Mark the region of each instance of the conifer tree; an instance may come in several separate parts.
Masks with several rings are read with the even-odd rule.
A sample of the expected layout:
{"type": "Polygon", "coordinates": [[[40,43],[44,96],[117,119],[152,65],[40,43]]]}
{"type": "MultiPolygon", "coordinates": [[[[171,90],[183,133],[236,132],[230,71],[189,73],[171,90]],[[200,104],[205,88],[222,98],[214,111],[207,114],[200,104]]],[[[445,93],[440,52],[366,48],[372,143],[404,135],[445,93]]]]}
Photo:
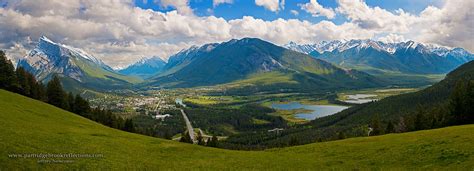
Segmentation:
{"type": "Polygon", "coordinates": [[[67,96],[67,101],[69,108],[68,110],[71,112],[74,112],[75,97],[74,96],[72,93],[73,92],[69,92],[69,94],[67,96]]]}
{"type": "Polygon", "coordinates": [[[30,96],[30,90],[31,88],[27,78],[27,73],[22,67],[18,67],[16,70],[16,75],[18,80],[19,86],[19,93],[24,95],[26,96],[30,96]]]}
{"type": "Polygon", "coordinates": [[[400,133],[406,132],[407,131],[407,127],[405,123],[405,119],[402,117],[400,117],[399,121],[396,127],[395,132],[400,133]]]}
{"type": "Polygon", "coordinates": [[[209,145],[207,146],[213,147],[217,147],[218,145],[218,140],[217,136],[213,135],[210,141],[211,142],[206,143],[209,145]]]}
{"type": "Polygon", "coordinates": [[[370,125],[373,130],[372,129],[371,135],[379,135],[384,134],[384,129],[382,127],[381,122],[377,114],[372,120],[371,125],[370,125]]]}
{"type": "Polygon", "coordinates": [[[125,122],[124,126],[124,130],[128,132],[135,132],[135,129],[132,119],[127,119],[125,122]]]}
{"type": "Polygon", "coordinates": [[[197,138],[198,144],[199,145],[206,145],[206,143],[203,137],[199,131],[197,138]]]}
{"type": "Polygon", "coordinates": [[[62,86],[58,77],[57,76],[53,76],[53,78],[48,82],[47,87],[47,91],[46,89],[47,95],[47,101],[48,103],[61,108],[65,108],[66,104],[65,94],[62,88],[62,86]]]}
{"type": "Polygon", "coordinates": [[[10,60],[8,60],[4,52],[2,51],[0,51],[0,88],[8,90],[17,92],[18,90],[18,81],[15,72],[14,67],[10,60]]]}
{"type": "Polygon", "coordinates": [[[453,123],[456,124],[463,124],[474,123],[474,82],[471,80],[466,80],[462,79],[457,82],[453,91],[450,97],[450,101],[449,106],[450,104],[451,114],[453,115],[454,119],[453,123]]]}
{"type": "Polygon", "coordinates": [[[431,123],[426,115],[427,115],[423,106],[419,105],[416,110],[415,116],[414,125],[415,130],[422,130],[427,129],[430,127],[427,125],[431,124],[431,123]]]}
{"type": "Polygon", "coordinates": [[[182,133],[180,141],[181,142],[187,143],[191,143],[192,144],[193,143],[191,137],[190,139],[190,135],[189,132],[184,132],[186,133],[182,133]]]}
{"type": "Polygon", "coordinates": [[[90,109],[89,103],[78,94],[76,94],[76,97],[74,99],[73,112],[80,115],[94,120],[90,114],[89,115],[90,109]]]}
{"type": "Polygon", "coordinates": [[[42,92],[44,92],[44,90],[40,90],[40,89],[44,88],[40,86],[40,84],[33,75],[27,72],[26,73],[26,77],[30,86],[30,97],[34,98],[35,99],[40,100],[44,97],[42,97],[42,92]]]}
{"type": "Polygon", "coordinates": [[[389,121],[387,125],[387,129],[386,127],[385,133],[394,133],[395,131],[395,127],[393,123],[391,122],[393,121],[389,121]]]}

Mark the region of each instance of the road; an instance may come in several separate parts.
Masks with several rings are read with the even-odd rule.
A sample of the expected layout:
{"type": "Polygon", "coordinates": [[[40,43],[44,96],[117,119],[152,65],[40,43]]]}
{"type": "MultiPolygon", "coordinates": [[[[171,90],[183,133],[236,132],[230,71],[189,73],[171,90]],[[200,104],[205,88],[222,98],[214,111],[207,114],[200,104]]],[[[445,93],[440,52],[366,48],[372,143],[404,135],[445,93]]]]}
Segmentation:
{"type": "Polygon", "coordinates": [[[183,109],[180,109],[184,119],[186,123],[187,128],[191,139],[193,142],[196,142],[194,134],[194,130],[186,114],[183,109]]]}
{"type": "Polygon", "coordinates": [[[161,99],[160,99],[154,109],[155,112],[156,110],[156,115],[157,115],[161,114],[159,112],[160,108],[159,107],[161,103],[161,99]]]}

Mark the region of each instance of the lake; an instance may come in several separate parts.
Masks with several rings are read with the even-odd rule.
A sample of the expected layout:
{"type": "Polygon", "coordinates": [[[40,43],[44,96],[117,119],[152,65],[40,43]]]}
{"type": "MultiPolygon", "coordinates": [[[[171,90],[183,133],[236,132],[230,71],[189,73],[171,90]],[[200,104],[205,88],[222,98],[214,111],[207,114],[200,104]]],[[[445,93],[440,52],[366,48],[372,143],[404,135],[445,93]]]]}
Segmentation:
{"type": "Polygon", "coordinates": [[[360,104],[366,103],[378,100],[376,99],[377,95],[371,94],[356,94],[354,95],[347,95],[347,99],[343,101],[347,103],[360,104]]]}
{"type": "Polygon", "coordinates": [[[180,98],[176,98],[175,100],[175,104],[176,103],[184,107],[186,107],[186,105],[184,104],[182,99],[180,98]]]}
{"type": "Polygon", "coordinates": [[[295,115],[295,118],[303,119],[308,120],[314,120],[314,119],[334,114],[348,108],[348,107],[344,106],[328,105],[305,105],[298,102],[291,102],[289,103],[284,104],[276,103],[272,103],[271,107],[275,109],[285,110],[304,109],[311,110],[314,112],[308,113],[299,113],[295,115]]]}

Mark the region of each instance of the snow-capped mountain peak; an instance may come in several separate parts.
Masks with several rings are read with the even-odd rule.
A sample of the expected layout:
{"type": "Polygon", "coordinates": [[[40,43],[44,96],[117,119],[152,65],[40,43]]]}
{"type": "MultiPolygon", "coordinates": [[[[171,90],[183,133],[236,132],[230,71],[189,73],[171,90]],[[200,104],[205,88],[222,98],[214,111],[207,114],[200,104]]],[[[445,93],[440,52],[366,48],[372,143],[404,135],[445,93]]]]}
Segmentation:
{"type": "Polygon", "coordinates": [[[306,44],[300,45],[294,42],[291,42],[285,45],[283,45],[283,47],[299,52],[308,54],[314,51],[316,51],[320,53],[323,53],[327,51],[330,52],[337,48],[342,42],[338,40],[333,40],[335,41],[322,41],[318,43],[314,44],[306,44]]]}
{"type": "Polygon", "coordinates": [[[151,57],[146,57],[142,58],[135,63],[132,64],[123,69],[119,70],[118,72],[122,74],[136,76],[143,78],[147,78],[152,76],[160,72],[165,65],[167,63],[159,57],[157,56],[153,56],[151,57]]]}
{"type": "Polygon", "coordinates": [[[100,65],[105,66],[105,64],[100,60],[78,48],[73,47],[55,42],[45,36],[41,36],[35,49],[35,51],[40,52],[42,52],[51,57],[70,57],[69,54],[73,57],[79,58],[83,58],[92,62],[96,63],[100,65]]]}
{"type": "Polygon", "coordinates": [[[308,54],[314,51],[321,53],[326,52],[331,52],[334,50],[341,52],[354,48],[358,50],[369,48],[375,49],[379,51],[383,51],[392,54],[394,54],[397,50],[400,51],[416,50],[425,53],[433,53],[439,56],[445,56],[449,55],[460,56],[472,56],[472,54],[461,48],[454,48],[432,44],[426,44],[420,43],[410,40],[405,42],[393,43],[385,43],[381,41],[377,41],[369,39],[361,40],[355,39],[357,40],[339,41],[336,40],[332,41],[323,41],[313,44],[304,44],[300,45],[293,42],[284,45],[285,48],[296,51],[308,54]]]}
{"type": "MultiPolygon", "coordinates": [[[[46,78],[51,74],[57,73],[65,75],[78,81],[81,81],[81,77],[85,74],[77,63],[77,61],[87,61],[90,65],[94,65],[100,68],[110,71],[112,70],[109,66],[105,65],[102,61],[88,54],[80,49],[58,43],[55,42],[45,36],[41,36],[38,41],[36,47],[32,50],[23,58],[19,60],[18,65],[19,66],[24,68],[35,75],[37,79],[42,80],[46,78]]],[[[85,66],[84,62],[81,63],[85,66]]]]}

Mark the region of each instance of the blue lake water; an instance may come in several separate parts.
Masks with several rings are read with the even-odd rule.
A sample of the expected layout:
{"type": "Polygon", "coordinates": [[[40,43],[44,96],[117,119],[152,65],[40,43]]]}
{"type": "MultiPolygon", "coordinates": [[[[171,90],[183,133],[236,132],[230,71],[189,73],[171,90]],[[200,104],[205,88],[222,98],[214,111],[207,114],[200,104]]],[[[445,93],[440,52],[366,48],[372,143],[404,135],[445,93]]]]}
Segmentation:
{"type": "Polygon", "coordinates": [[[317,118],[326,116],[334,114],[348,108],[348,107],[344,106],[328,105],[305,105],[298,102],[289,102],[291,103],[282,104],[276,103],[272,103],[271,107],[275,109],[285,110],[304,109],[312,110],[314,112],[308,113],[299,113],[295,115],[295,118],[310,120],[313,120],[317,118]]]}
{"type": "Polygon", "coordinates": [[[353,95],[347,95],[347,99],[343,102],[357,104],[369,103],[367,102],[377,101],[376,97],[378,96],[374,94],[355,94],[353,95]]]}
{"type": "Polygon", "coordinates": [[[184,107],[186,107],[186,105],[184,104],[182,99],[180,98],[176,98],[175,100],[175,104],[176,103],[184,107]]]}

